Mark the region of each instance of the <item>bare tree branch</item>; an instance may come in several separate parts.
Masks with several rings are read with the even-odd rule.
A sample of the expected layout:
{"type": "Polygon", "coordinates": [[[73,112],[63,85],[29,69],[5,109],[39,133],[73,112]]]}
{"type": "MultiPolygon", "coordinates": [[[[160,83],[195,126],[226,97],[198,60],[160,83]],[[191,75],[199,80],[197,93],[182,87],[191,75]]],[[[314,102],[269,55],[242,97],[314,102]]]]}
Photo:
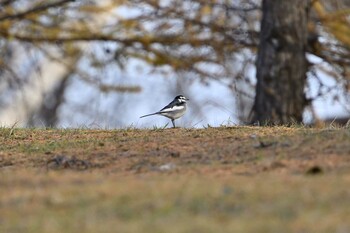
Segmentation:
{"type": "Polygon", "coordinates": [[[32,7],[32,8],[25,11],[13,14],[8,15],[0,16],[0,21],[9,20],[21,19],[30,14],[37,13],[48,10],[48,9],[62,6],[63,5],[70,2],[74,2],[76,0],[63,0],[55,2],[32,7]]]}

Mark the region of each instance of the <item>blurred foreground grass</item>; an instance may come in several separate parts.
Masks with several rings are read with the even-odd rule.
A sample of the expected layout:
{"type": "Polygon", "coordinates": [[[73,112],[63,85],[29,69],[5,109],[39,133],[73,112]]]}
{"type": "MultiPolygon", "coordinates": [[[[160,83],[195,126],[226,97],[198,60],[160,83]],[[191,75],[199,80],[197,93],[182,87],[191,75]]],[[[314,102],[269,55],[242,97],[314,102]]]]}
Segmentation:
{"type": "Polygon", "coordinates": [[[2,140],[0,156],[0,232],[272,232],[350,232],[350,131],[346,129],[329,129],[232,127],[200,130],[191,129],[94,131],[90,130],[16,130],[8,135],[9,129],[2,129],[0,136],[2,140]],[[57,170],[47,168],[45,162],[59,154],[86,160],[92,163],[91,168],[81,171],[66,166],[57,170]],[[320,168],[314,175],[308,175],[309,168],[320,168]],[[158,169],[162,165],[172,164],[167,170],[158,169]]]}

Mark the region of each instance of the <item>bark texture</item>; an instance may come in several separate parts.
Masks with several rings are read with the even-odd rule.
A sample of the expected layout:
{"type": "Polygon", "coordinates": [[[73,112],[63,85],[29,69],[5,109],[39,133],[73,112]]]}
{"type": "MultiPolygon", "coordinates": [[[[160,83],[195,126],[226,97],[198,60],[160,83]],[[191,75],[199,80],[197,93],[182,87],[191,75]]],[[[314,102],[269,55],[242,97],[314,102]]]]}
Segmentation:
{"type": "Polygon", "coordinates": [[[303,111],[306,104],[304,90],[306,80],[307,64],[305,55],[307,40],[307,28],[309,1],[305,0],[282,1],[278,0],[263,0],[263,14],[259,48],[256,65],[257,69],[257,76],[256,95],[252,113],[252,123],[280,125],[285,124],[287,125],[296,122],[302,122],[303,111]]]}

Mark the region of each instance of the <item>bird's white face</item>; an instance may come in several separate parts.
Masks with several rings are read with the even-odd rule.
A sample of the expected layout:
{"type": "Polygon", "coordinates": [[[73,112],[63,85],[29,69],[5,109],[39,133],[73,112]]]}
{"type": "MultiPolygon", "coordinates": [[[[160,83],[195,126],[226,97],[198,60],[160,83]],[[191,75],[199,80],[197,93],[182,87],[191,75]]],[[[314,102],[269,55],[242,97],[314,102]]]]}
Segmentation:
{"type": "Polygon", "coordinates": [[[186,103],[187,100],[190,100],[188,99],[187,98],[183,96],[179,96],[178,99],[180,102],[186,103]]]}

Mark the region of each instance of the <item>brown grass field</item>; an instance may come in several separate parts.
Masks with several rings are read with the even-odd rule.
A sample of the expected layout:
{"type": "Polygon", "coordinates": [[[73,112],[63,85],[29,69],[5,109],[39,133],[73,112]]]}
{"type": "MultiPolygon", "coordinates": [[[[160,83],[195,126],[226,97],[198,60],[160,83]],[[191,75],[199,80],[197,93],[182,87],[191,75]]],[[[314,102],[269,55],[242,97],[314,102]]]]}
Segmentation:
{"type": "Polygon", "coordinates": [[[244,126],[197,129],[156,129],[141,130],[135,129],[113,130],[57,129],[0,129],[0,232],[135,232],[265,232],[350,232],[350,129],[336,127],[317,129],[301,127],[249,127],[244,126]]]}

